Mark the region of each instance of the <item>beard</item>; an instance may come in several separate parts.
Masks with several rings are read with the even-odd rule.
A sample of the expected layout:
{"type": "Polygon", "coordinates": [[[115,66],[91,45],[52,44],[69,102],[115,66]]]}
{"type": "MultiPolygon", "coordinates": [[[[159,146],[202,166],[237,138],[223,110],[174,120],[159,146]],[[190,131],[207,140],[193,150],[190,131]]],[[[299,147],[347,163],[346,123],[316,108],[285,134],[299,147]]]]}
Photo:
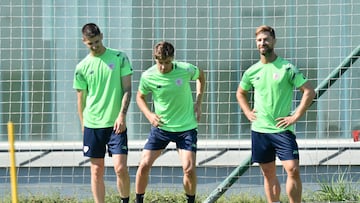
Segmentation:
{"type": "Polygon", "coordinates": [[[263,47],[259,49],[260,54],[264,56],[266,56],[272,53],[274,49],[269,47],[263,47]]]}

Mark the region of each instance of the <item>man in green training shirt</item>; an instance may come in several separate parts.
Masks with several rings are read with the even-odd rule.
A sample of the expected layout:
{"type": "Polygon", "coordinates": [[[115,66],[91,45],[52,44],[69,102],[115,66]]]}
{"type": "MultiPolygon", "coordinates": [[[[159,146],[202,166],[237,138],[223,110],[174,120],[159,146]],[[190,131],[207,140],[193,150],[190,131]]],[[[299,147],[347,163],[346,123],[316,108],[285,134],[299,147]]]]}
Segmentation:
{"type": "Polygon", "coordinates": [[[140,109],[152,125],[150,134],[144,148],[136,176],[136,203],[142,203],[148,182],[148,177],[150,169],[155,161],[170,142],[175,142],[179,153],[184,173],[183,182],[186,195],[189,203],[193,203],[195,200],[196,186],[197,182],[196,169],[197,130],[198,122],[200,121],[202,100],[205,84],[205,77],[203,71],[191,64],[183,62],[174,61],[174,47],[169,42],[160,42],[155,46],[153,55],[156,63],[142,74],[136,98],[137,103],[140,109]],[[145,97],[150,93],[152,94],[155,111],[153,113],[149,108],[145,97]],[[196,100],[194,104],[190,84],[190,80],[196,80],[196,100]]]}
{"type": "Polygon", "coordinates": [[[252,161],[259,164],[264,177],[264,188],[268,202],[280,202],[280,185],[276,175],[275,157],[277,156],[281,161],[283,166],[287,173],[286,190],[290,203],[301,203],[302,185],[300,174],[298,146],[296,140],[293,124],[300,119],[315,97],[315,93],[309,82],[306,78],[296,67],[280,57],[276,55],[274,49],[276,41],[275,32],[273,28],[264,25],[257,28],[256,33],[256,44],[260,54],[260,61],[250,67],[243,75],[236,94],[238,102],[245,115],[252,123],[251,127],[252,147],[252,161]],[[291,111],[294,88],[298,88],[303,94],[299,105],[292,116],[291,111]],[[252,87],[254,90],[254,108],[251,110],[247,96],[248,92],[252,87]]]}
{"type": "Polygon", "coordinates": [[[82,127],[83,135],[83,150],[84,156],[90,157],[91,179],[91,186],[94,199],[96,203],[105,203],[104,166],[104,158],[107,146],[109,155],[113,157],[114,168],[117,179],[117,186],[123,203],[129,203],[130,181],[127,165],[128,142],[127,137],[126,116],[131,96],[131,81],[132,69],[129,60],[125,53],[117,50],[104,47],[102,43],[103,35],[96,24],[90,23],[83,26],[82,31],[82,38],[83,42],[90,52],[77,66],[75,71],[73,88],[77,90],[77,95],[78,113],[82,127]]]}

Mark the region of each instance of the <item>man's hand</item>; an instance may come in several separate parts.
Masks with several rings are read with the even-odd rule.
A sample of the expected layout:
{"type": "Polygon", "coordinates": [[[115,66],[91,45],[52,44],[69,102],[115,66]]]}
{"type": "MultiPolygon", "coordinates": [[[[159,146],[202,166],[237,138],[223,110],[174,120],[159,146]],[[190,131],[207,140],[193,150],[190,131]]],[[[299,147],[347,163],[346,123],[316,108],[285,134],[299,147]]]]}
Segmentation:
{"type": "Polygon", "coordinates": [[[150,113],[147,117],[148,119],[152,126],[153,125],[155,127],[159,127],[163,125],[163,122],[161,121],[161,117],[154,113],[150,113]]]}
{"type": "Polygon", "coordinates": [[[117,118],[114,124],[114,126],[113,130],[114,130],[116,134],[119,134],[125,131],[126,129],[126,118],[122,116],[121,116],[117,118]]]}
{"type": "Polygon", "coordinates": [[[251,123],[252,122],[256,120],[256,110],[254,109],[250,111],[249,110],[246,114],[245,112],[245,115],[248,119],[251,123]]]}
{"type": "Polygon", "coordinates": [[[276,127],[281,128],[286,128],[291,125],[295,123],[298,120],[294,117],[296,116],[289,116],[285,117],[281,117],[276,119],[277,122],[276,127]]]}

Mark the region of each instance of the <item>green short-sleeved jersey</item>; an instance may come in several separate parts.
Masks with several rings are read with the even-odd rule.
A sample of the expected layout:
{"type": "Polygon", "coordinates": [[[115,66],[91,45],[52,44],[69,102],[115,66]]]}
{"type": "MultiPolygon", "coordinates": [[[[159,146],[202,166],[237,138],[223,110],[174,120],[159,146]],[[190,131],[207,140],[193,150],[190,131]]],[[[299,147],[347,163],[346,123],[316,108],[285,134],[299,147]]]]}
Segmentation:
{"type": "Polygon", "coordinates": [[[99,56],[95,56],[89,55],[82,60],[76,67],[73,84],[73,89],[83,90],[87,92],[86,105],[83,113],[84,125],[89,128],[104,128],[113,126],[121,108],[122,98],[123,95],[121,77],[132,74],[132,68],[126,54],[118,50],[106,48],[106,52],[99,56]]]}
{"type": "MultiPolygon", "coordinates": [[[[293,90],[302,86],[307,80],[303,74],[296,67],[278,56],[274,62],[266,64],[261,63],[260,61],[253,65],[244,73],[240,83],[240,87],[248,92],[253,86],[254,90],[254,108],[256,111],[256,115],[257,119],[252,123],[252,130],[264,133],[275,133],[283,131],[285,129],[276,127],[276,119],[280,117],[285,117],[290,115],[291,111],[293,96],[293,90]]],[[[286,130],[294,131],[293,125],[286,128],[286,130]]]]}
{"type": "Polygon", "coordinates": [[[156,65],[152,66],[142,74],[138,91],[145,95],[152,93],[153,100],[155,111],[155,113],[161,117],[161,121],[164,123],[160,128],[167,131],[174,132],[180,132],[192,129],[197,128],[197,123],[194,111],[192,93],[190,85],[190,80],[196,80],[199,76],[199,69],[195,66],[189,63],[173,61],[173,70],[165,74],[160,73],[156,65]]]}

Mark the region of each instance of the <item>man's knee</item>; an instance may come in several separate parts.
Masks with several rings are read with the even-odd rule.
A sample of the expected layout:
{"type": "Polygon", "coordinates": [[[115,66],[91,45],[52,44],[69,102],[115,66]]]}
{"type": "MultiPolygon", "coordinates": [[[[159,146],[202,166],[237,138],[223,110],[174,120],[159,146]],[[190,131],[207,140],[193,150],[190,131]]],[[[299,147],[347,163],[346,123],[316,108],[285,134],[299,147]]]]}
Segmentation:
{"type": "Polygon", "coordinates": [[[183,170],[184,176],[192,177],[196,176],[196,168],[192,166],[187,166],[189,167],[184,167],[183,170]]]}
{"type": "Polygon", "coordinates": [[[140,175],[146,174],[150,171],[151,167],[151,164],[145,161],[141,161],[138,167],[138,173],[140,173],[140,175]]]}
{"type": "Polygon", "coordinates": [[[290,177],[299,177],[300,175],[300,168],[298,167],[292,167],[286,170],[287,171],[287,175],[290,177]]]}
{"type": "Polygon", "coordinates": [[[115,172],[117,176],[121,177],[128,174],[128,167],[125,165],[120,165],[116,167],[115,168],[115,172]]]}

